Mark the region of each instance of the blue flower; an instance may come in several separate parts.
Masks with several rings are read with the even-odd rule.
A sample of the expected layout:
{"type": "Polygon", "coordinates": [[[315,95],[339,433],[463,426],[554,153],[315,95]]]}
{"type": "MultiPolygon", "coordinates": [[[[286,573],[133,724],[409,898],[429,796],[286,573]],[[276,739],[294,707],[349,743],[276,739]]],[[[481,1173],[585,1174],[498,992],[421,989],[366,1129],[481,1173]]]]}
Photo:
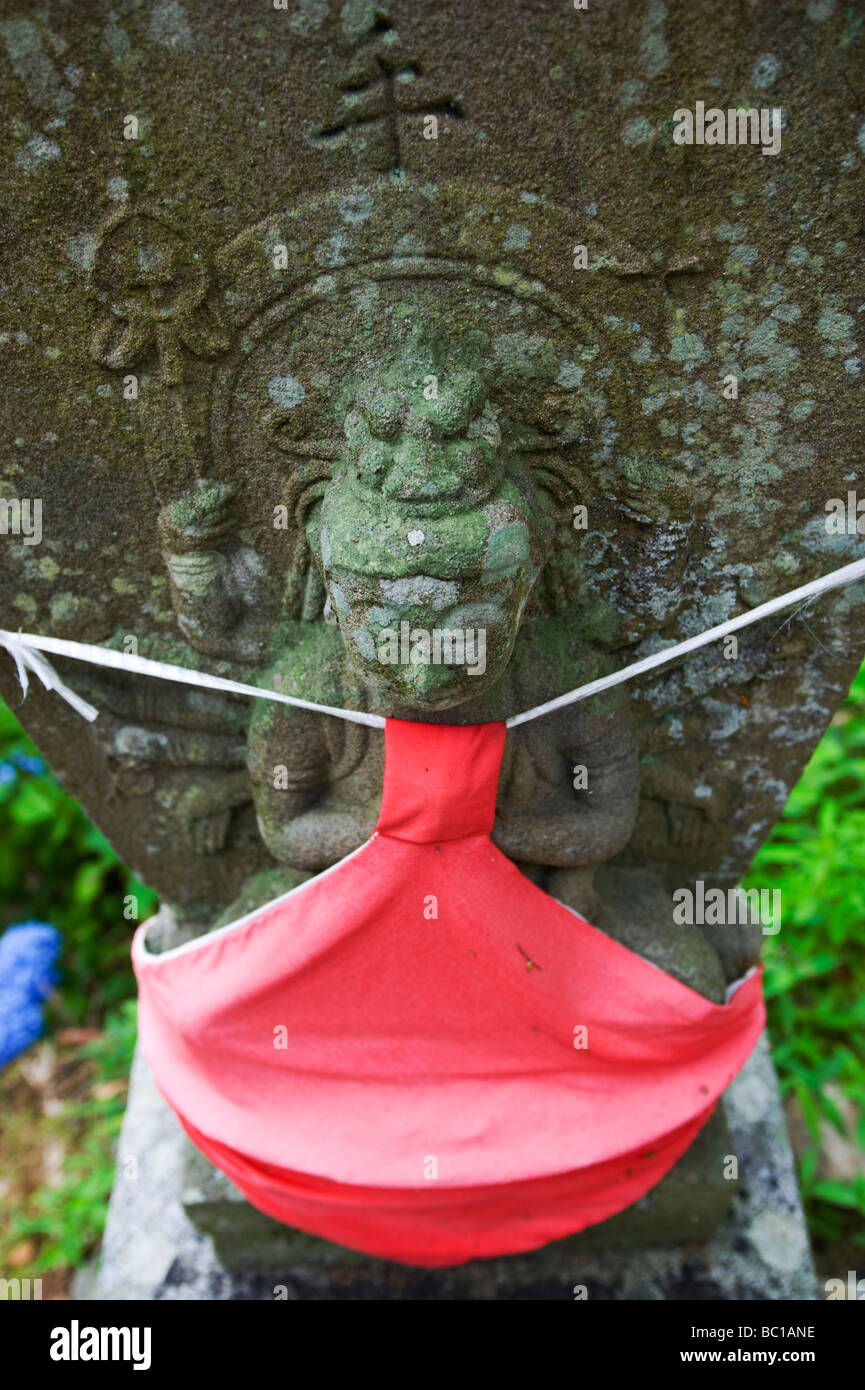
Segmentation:
{"type": "Polygon", "coordinates": [[[23,772],[38,776],[44,774],[46,770],[45,764],[41,758],[25,753],[12,753],[9,758],[0,762],[0,788],[10,785],[17,780],[19,772],[23,772]]]}
{"type": "Polygon", "coordinates": [[[0,1070],[41,1035],[44,1026],[42,1003],[57,982],[56,962],[61,946],[61,934],[49,924],[30,922],[9,927],[0,939],[0,1070]]]}
{"type": "Polygon", "coordinates": [[[12,754],[11,762],[20,770],[35,775],[42,775],[45,771],[45,764],[41,758],[29,754],[21,753],[12,754]]]}

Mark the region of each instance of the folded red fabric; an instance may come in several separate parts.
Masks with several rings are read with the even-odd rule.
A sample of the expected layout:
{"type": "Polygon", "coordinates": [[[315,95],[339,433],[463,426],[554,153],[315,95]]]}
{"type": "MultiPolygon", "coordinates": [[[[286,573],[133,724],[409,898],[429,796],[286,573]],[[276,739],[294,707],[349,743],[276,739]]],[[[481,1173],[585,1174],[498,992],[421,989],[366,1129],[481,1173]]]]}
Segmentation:
{"type": "Polygon", "coordinates": [[[454,726],[387,720],[383,801],[376,831],[367,843],[332,868],[237,922],[158,956],[147,952],[145,923],[132,944],[140,992],[139,1037],[158,1084],[196,1144],[236,1183],[254,1205],[285,1223],[361,1251],[414,1265],[441,1265],[531,1249],[605,1219],[640,1199],[682,1155],[755,1045],[765,1020],[759,971],[748,976],[725,1005],[715,1005],[602,933],[531,883],[490,841],[505,725],[454,726]]]}

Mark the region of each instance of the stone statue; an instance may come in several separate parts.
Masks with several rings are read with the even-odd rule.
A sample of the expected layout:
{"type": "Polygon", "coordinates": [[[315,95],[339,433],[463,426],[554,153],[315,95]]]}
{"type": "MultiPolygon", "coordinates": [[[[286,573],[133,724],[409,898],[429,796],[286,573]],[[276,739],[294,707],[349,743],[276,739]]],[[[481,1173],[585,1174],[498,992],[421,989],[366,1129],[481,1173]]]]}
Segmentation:
{"type": "MultiPolygon", "coordinates": [[[[275,689],[309,695],[309,667],[325,674],[315,684],[315,699],[403,717],[481,722],[512,711],[545,688],[528,674],[537,659],[537,645],[518,640],[525,606],[552,549],[558,509],[549,491],[536,485],[520,454],[539,442],[496,403],[496,372],[487,334],[474,331],[464,343],[439,339],[413,315],[402,347],[370,378],[348,374],[325,413],[346,437],[334,445],[335,467],[304,528],[326,598],[321,621],[309,641],[279,643],[263,682],[275,689]],[[405,623],[413,633],[483,631],[486,666],[380,659],[379,640],[405,623]]],[[[535,882],[713,998],[723,998],[723,978],[717,958],[698,935],[686,951],[662,896],[655,887],[655,930],[647,932],[603,904],[593,887],[593,871],[623,850],[632,835],[638,807],[639,773],[636,741],[625,699],[618,693],[604,708],[575,706],[512,735],[503,769],[495,841],[535,882]],[[576,769],[585,770],[586,790],[576,790],[576,769]]],[[[289,871],[280,886],[289,887],[354,850],[370,836],[377,817],[383,768],[383,742],[375,733],[303,711],[262,704],[251,714],[249,759],[258,823],[266,848],[289,871]]],[[[229,529],[225,488],[204,483],[163,512],[163,533],[180,628],[199,651],[217,653],[228,642],[249,650],[244,632],[259,623],[257,607],[243,600],[239,548],[229,529]]],[[[573,682],[595,668],[589,651],[569,654],[573,682]]],[[[217,920],[230,920],[258,898],[254,887],[217,920]]],[[[268,897],[280,881],[266,873],[260,891],[268,897]]],[[[319,449],[327,419],[311,423],[319,449]]],[[[607,876],[611,895],[624,873],[607,876]]],[[[295,429],[292,447],[302,451],[304,439],[295,429]]]]}
{"type": "MultiPolygon", "coordinates": [[[[731,43],[725,16],[708,7],[696,35],[686,3],[638,6],[616,17],[615,55],[597,17],[541,4],[546,29],[519,62],[506,19],[470,14],[451,26],[438,5],[297,4],[290,15],[240,5],[230,51],[253,53],[249,112],[212,104],[227,59],[228,21],[200,0],[119,19],[107,3],[92,7],[102,55],[95,66],[61,16],[0,22],[8,60],[1,79],[13,113],[12,216],[28,260],[11,268],[5,497],[44,497],[43,552],[3,535],[0,624],[107,644],[327,703],[431,722],[502,720],[855,558],[861,536],[826,529],[826,500],[855,489],[862,298],[851,187],[862,157],[846,134],[843,21],[783,17],[769,41],[753,17],[731,43]],[[836,172],[824,178],[793,123],[774,158],[749,148],[696,149],[673,140],[673,108],[701,94],[704,74],[748,104],[802,110],[818,56],[836,172]],[[95,76],[133,116],[143,70],[151,104],[127,131],[93,127],[82,93],[95,76]],[[178,74],[190,82],[216,123],[190,143],[194,112],[178,103],[178,74]],[[65,143],[80,120],[87,153],[65,143]]],[[[535,883],[713,1001],[758,958],[761,925],[678,926],[671,895],[700,881],[726,889],[738,883],[848,686],[865,648],[865,617],[853,590],[629,686],[512,731],[502,767],[494,840],[535,883]]],[[[166,946],[230,920],[350,853],[375,825],[384,756],[379,733],[321,715],[61,664],[65,678],[102,711],[92,728],[39,690],[19,710],[33,737],[128,862],[164,896],[166,946]]],[[[14,674],[3,665],[0,690],[17,709],[14,674]]],[[[719,1131],[705,1164],[716,1165],[728,1142],[719,1131]]],[[[694,1233],[686,1209],[667,1239],[694,1233]]]]}

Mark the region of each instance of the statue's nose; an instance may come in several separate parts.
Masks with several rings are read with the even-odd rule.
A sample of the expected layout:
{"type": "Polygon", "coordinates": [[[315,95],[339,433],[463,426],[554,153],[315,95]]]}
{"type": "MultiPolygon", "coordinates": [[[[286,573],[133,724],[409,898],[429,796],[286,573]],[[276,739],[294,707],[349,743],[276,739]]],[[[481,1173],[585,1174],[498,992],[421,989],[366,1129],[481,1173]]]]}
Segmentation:
{"type": "Polygon", "coordinates": [[[426,501],[455,498],[463,492],[469,482],[477,483],[487,472],[487,463],[480,449],[470,441],[446,442],[436,439],[404,435],[391,450],[391,465],[383,481],[382,489],[385,495],[403,501],[426,501]]]}
{"type": "Polygon", "coordinates": [[[460,436],[465,437],[473,414],[473,401],[467,391],[444,387],[428,398],[424,397],[411,403],[406,415],[406,429],[414,438],[430,440],[441,440],[460,436]]]}

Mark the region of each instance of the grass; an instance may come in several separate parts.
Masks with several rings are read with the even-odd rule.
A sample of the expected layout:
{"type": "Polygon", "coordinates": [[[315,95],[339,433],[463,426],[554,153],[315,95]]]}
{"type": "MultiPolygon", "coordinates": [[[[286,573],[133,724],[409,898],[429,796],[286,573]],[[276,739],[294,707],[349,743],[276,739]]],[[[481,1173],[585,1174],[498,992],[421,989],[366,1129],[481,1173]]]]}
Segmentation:
{"type": "Polygon", "coordinates": [[[0,1077],[6,1121],[4,1140],[11,1181],[6,1217],[0,1224],[0,1266],[21,1279],[56,1272],[62,1276],[54,1285],[55,1294],[68,1293],[69,1277],[88,1260],[102,1233],[114,1175],[116,1145],[125,1106],[128,1076],[136,1034],[135,1000],[128,1000],[109,1015],[106,1027],[82,1045],[80,1038],[85,1030],[69,1029],[30,1050],[0,1077]],[[46,1168],[53,1170],[46,1182],[46,1168]]]}
{"type": "Polygon", "coordinates": [[[800,1159],[800,1180],[812,1236],[818,1253],[832,1245],[846,1250],[849,1258],[865,1245],[865,955],[862,951],[865,920],[865,666],[788,799],[784,815],[755,859],[745,886],[780,887],[782,894],[782,929],[765,940],[766,986],[770,1037],[783,1093],[796,1104],[809,1140],[800,1159]],[[860,1149],[859,1172],[846,1177],[824,1176],[828,1129],[860,1149]]]}

